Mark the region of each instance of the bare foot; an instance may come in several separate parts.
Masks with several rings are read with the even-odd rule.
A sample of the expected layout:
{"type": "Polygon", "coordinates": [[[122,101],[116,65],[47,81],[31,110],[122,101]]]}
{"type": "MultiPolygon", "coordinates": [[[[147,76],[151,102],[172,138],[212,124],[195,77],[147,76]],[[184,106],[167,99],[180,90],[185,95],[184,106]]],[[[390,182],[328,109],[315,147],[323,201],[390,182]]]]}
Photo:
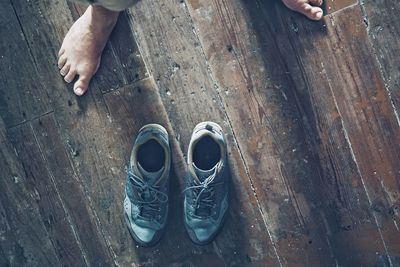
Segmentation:
{"type": "Polygon", "coordinates": [[[305,15],[310,19],[315,20],[319,20],[321,19],[323,15],[323,11],[321,7],[323,1],[321,0],[282,0],[283,2],[288,8],[301,13],[305,15]]]}
{"type": "Polygon", "coordinates": [[[100,65],[101,55],[110,34],[118,18],[119,12],[111,11],[99,6],[94,6],[90,5],[83,15],[76,21],[70,29],[65,37],[59,53],[58,67],[60,68],[60,74],[64,76],[64,80],[69,83],[73,81],[76,75],[80,75],[74,86],[74,90],[75,94],[81,96],[87,91],[90,80],[97,71],[100,65]]]}

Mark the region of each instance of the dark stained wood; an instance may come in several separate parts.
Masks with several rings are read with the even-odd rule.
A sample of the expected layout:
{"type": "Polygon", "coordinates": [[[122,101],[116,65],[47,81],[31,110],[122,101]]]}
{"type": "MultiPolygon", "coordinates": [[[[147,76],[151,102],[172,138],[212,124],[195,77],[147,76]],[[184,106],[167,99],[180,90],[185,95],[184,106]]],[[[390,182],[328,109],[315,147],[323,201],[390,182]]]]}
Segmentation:
{"type": "Polygon", "coordinates": [[[365,0],[367,1],[362,1],[365,21],[376,56],[380,64],[380,66],[385,82],[385,87],[389,90],[391,99],[396,110],[398,118],[400,107],[400,57],[397,55],[400,55],[400,20],[397,18],[400,13],[400,1],[379,1],[365,0]]]}
{"type": "Polygon", "coordinates": [[[280,265],[269,237],[265,222],[258,209],[257,199],[254,195],[252,186],[248,178],[246,166],[242,163],[242,155],[235,144],[235,140],[217,92],[218,88],[210,75],[200,44],[193,27],[184,2],[150,1],[141,1],[131,10],[132,16],[132,27],[136,34],[141,51],[149,69],[150,74],[154,76],[173,129],[178,135],[182,151],[186,151],[193,127],[199,122],[205,120],[212,120],[220,123],[227,133],[232,154],[230,157],[233,175],[234,200],[231,210],[231,215],[226,226],[217,238],[213,245],[218,254],[222,256],[226,265],[244,265],[249,264],[275,266],[280,265]],[[263,251],[262,255],[258,251],[263,251]]]}
{"type": "MultiPolygon", "coordinates": [[[[131,262],[134,255],[133,246],[128,246],[129,252],[115,260],[115,245],[124,246],[123,242],[113,242],[119,238],[129,239],[129,235],[125,229],[122,214],[122,202],[113,199],[118,196],[122,198],[124,179],[122,175],[125,158],[121,157],[116,159],[119,163],[114,165],[110,149],[115,148],[119,151],[116,140],[107,137],[106,132],[112,133],[113,129],[107,116],[107,111],[101,96],[101,92],[94,82],[87,96],[78,100],[70,89],[56,73],[57,49],[50,49],[53,45],[48,39],[61,40],[68,28],[62,26],[72,20],[68,12],[56,18],[56,13],[52,9],[59,6],[50,1],[41,1],[36,5],[29,7],[25,5],[18,6],[17,11],[24,15],[21,21],[26,33],[27,38],[36,40],[42,44],[32,52],[34,58],[45,58],[52,62],[44,62],[39,66],[41,73],[46,74],[46,78],[42,80],[48,89],[56,110],[54,118],[49,118],[40,125],[38,121],[34,130],[51,136],[59,151],[58,157],[62,157],[56,162],[50,161],[52,171],[59,174],[54,176],[59,178],[58,183],[62,183],[65,177],[71,177],[70,182],[76,182],[74,194],[67,189],[74,189],[71,185],[64,189],[66,194],[63,199],[70,202],[71,216],[82,218],[79,222],[75,222],[83,232],[81,241],[99,243],[90,247],[92,252],[97,251],[88,256],[90,263],[93,258],[93,254],[98,254],[96,265],[101,264],[109,265],[115,262],[131,262]],[[39,17],[40,13],[45,19],[38,20],[43,31],[39,32],[32,28],[28,17],[39,17]],[[73,167],[58,168],[58,164],[69,164],[72,163],[73,167]],[[100,148],[93,144],[96,139],[101,143],[100,148]],[[47,10],[42,10],[40,6],[49,6],[47,10]],[[118,166],[119,173],[113,174],[117,169],[113,166],[118,166]],[[116,182],[115,177],[122,179],[116,182]],[[116,230],[111,232],[110,227],[116,230]],[[108,161],[109,165],[103,165],[108,161]]],[[[50,159],[52,148],[42,139],[40,144],[45,147],[50,159]]],[[[62,10],[69,10],[66,4],[58,7],[62,10]]]]}
{"type": "MultiPolygon", "coordinates": [[[[30,189],[35,192],[37,197],[36,201],[40,214],[38,218],[43,222],[55,251],[59,259],[63,265],[70,266],[80,265],[86,261],[85,257],[86,252],[82,250],[82,245],[77,235],[80,231],[72,221],[65,204],[61,198],[66,192],[60,193],[54,182],[54,174],[48,171],[48,165],[37,142],[37,139],[30,123],[26,123],[17,127],[10,129],[8,134],[12,143],[13,143],[26,175],[26,182],[30,189]]],[[[53,149],[52,153],[56,152],[53,149]]]]}
{"type": "Polygon", "coordinates": [[[39,206],[41,197],[28,179],[26,173],[30,171],[25,169],[18,159],[13,147],[6,137],[5,125],[0,117],[0,167],[1,171],[0,188],[1,192],[0,197],[0,263],[4,266],[53,266],[60,265],[60,261],[55,250],[57,245],[53,243],[48,234],[45,224],[41,219],[39,206]]]}
{"type": "Polygon", "coordinates": [[[49,103],[49,99],[41,85],[35,81],[38,75],[36,62],[33,60],[29,51],[29,45],[34,45],[33,43],[29,44],[24,36],[18,20],[10,3],[8,1],[2,4],[0,11],[0,35],[3,36],[0,41],[0,112],[6,126],[9,127],[51,111],[49,103]],[[24,63],[24,68],[19,64],[14,63],[24,63]]]}
{"type": "Polygon", "coordinates": [[[331,14],[335,12],[343,9],[356,4],[358,3],[358,0],[324,0],[323,3],[324,15],[331,14]]]}
{"type": "MultiPolygon", "coordinates": [[[[127,86],[119,90],[105,95],[105,100],[112,119],[113,117],[113,129],[117,129],[114,133],[116,142],[114,152],[121,161],[115,168],[119,170],[119,176],[124,182],[126,174],[123,168],[130,154],[132,144],[138,130],[144,125],[150,123],[157,123],[162,125],[167,128],[171,135],[170,139],[174,157],[174,171],[171,175],[170,214],[168,226],[164,237],[158,245],[153,248],[137,248],[126,230],[125,224],[121,217],[121,223],[114,231],[118,230],[124,232],[120,234],[121,240],[125,246],[118,249],[116,253],[120,256],[121,262],[125,262],[129,262],[129,255],[135,254],[135,262],[147,266],[158,265],[163,266],[176,264],[183,258],[190,262],[195,257],[191,255],[195,253],[196,257],[214,257],[218,260],[218,256],[212,254],[213,250],[209,247],[204,249],[200,249],[193,245],[187,237],[184,229],[182,211],[183,208],[182,203],[181,187],[179,185],[179,179],[185,174],[185,167],[183,163],[182,153],[176,140],[176,137],[170,126],[167,116],[156,86],[152,79],[146,79],[131,86],[127,86]],[[127,260],[122,261],[122,257],[127,257],[127,260]],[[136,250],[132,251],[132,247],[136,250]],[[203,256],[200,254],[207,254],[203,256]]],[[[118,208],[122,210],[123,194],[116,200],[118,208]]],[[[118,189],[123,192],[122,182],[118,189]]]]}
{"type": "MultiPolygon", "coordinates": [[[[294,75],[294,79],[307,88],[311,79],[318,85],[318,90],[325,85],[315,79],[315,72],[322,74],[315,62],[325,61],[328,65],[330,60],[320,60],[312,50],[329,51],[321,44],[315,44],[315,39],[322,38],[326,29],[315,23],[311,33],[304,38],[305,48],[310,50],[308,54],[311,61],[305,62],[296,69],[298,61],[302,60],[303,54],[292,56],[298,46],[296,42],[281,53],[290,61],[279,67],[280,58],[275,55],[279,47],[287,47],[290,41],[279,37],[290,31],[295,35],[300,30],[297,21],[304,21],[298,14],[294,20],[285,11],[283,15],[289,23],[283,27],[279,27],[279,19],[274,14],[279,10],[274,10],[271,4],[249,4],[244,8],[240,5],[240,1],[226,1],[222,4],[218,2],[189,1],[189,9],[199,32],[206,55],[216,79],[223,88],[221,95],[228,103],[226,108],[230,116],[230,106],[235,113],[235,106],[229,103],[229,97],[233,98],[232,103],[245,98],[238,95],[237,91],[242,91],[246,88],[268,87],[267,83],[272,81],[270,87],[282,92],[285,99],[281,105],[295,106],[295,103],[290,104],[291,99],[295,101],[294,87],[288,74],[294,75]],[[296,72],[310,76],[303,82],[296,72]],[[253,28],[246,25],[249,21],[253,23],[253,28]],[[286,65],[290,69],[285,71],[286,65]],[[279,75],[279,68],[283,69],[279,75]],[[263,80],[266,75],[268,81],[263,80]],[[252,38],[255,32],[256,38],[252,38]]],[[[316,108],[318,116],[334,115],[335,125],[330,125],[333,119],[328,117],[328,125],[323,126],[324,120],[318,121],[317,130],[311,137],[317,136],[319,130],[325,131],[322,141],[321,154],[324,177],[314,177],[314,193],[317,197],[316,202],[325,205],[324,211],[320,211],[327,226],[327,235],[340,264],[359,265],[370,265],[375,263],[379,254],[387,253],[381,234],[382,229],[397,235],[394,225],[390,227],[377,227],[376,218],[365,194],[356,164],[347,164],[353,153],[349,148],[341,126],[337,124],[340,115],[334,110],[326,109],[331,104],[335,104],[334,99],[329,99],[325,93],[312,97],[319,97],[317,102],[303,108],[309,110],[312,106],[310,120],[305,122],[305,128],[309,124],[315,124],[313,112],[316,108]],[[377,242],[367,243],[361,240],[363,235],[373,236],[377,242]],[[328,143],[333,140],[345,148],[341,149],[328,143]],[[339,190],[340,195],[332,195],[332,200],[325,197],[339,190]],[[326,180],[328,187],[321,183],[320,179],[326,180]],[[352,181],[347,177],[358,177],[352,181]],[[328,181],[333,178],[335,183],[328,181]],[[328,145],[328,151],[323,146],[328,145]],[[337,129],[337,133],[330,135],[337,129]],[[343,153],[338,155],[336,151],[343,153]]],[[[275,104],[261,95],[256,96],[257,101],[270,101],[262,107],[270,107],[275,104]]],[[[232,118],[232,124],[240,145],[244,143],[240,138],[240,127],[236,127],[232,118]]],[[[280,145],[289,142],[295,138],[287,136],[288,141],[281,140],[280,145]]],[[[392,240],[391,234],[384,234],[384,239],[392,240]]],[[[290,163],[290,158],[286,154],[284,164],[290,163]]],[[[265,90],[269,99],[275,95],[265,90]]],[[[346,20],[344,15],[334,23],[346,20]]],[[[249,154],[254,154],[255,147],[250,149],[249,154]]],[[[390,107],[388,101],[381,106],[390,107]]],[[[303,98],[298,103],[308,103],[303,98]]],[[[358,22],[362,23],[361,17],[357,16],[358,22]]],[[[294,255],[285,251],[284,255],[294,255]]],[[[301,152],[295,146],[296,153],[301,152]]],[[[396,255],[398,251],[389,251],[396,255]]],[[[352,20],[348,25],[355,25],[352,20]]],[[[364,58],[372,53],[365,53],[364,58]]],[[[342,24],[336,28],[344,28],[342,24]]],[[[240,115],[232,115],[234,119],[240,115]]],[[[301,263],[296,258],[295,263],[301,263]]],[[[364,42],[368,41],[364,35],[364,42]]],[[[304,157],[309,161],[311,157],[304,157]]],[[[301,202],[300,207],[306,204],[301,202]]],[[[311,24],[305,20],[305,24],[311,24]]],[[[248,110],[245,114],[251,114],[248,110]]]]}
{"type": "MultiPolygon", "coordinates": [[[[300,116],[296,101],[290,90],[293,85],[279,56],[273,34],[266,25],[259,26],[258,13],[262,3],[243,5],[241,1],[189,1],[189,9],[201,39],[204,51],[215,79],[221,87],[220,94],[250,173],[257,194],[262,204],[278,254],[281,258],[284,265],[293,266],[333,266],[337,260],[328,238],[329,229],[326,224],[326,214],[321,206],[322,202],[318,197],[318,186],[321,178],[315,157],[307,147],[305,131],[307,127],[300,116]]],[[[270,14],[263,14],[264,19],[270,14]]],[[[275,23],[271,18],[270,23],[275,23]]]]}
{"type": "MultiPolygon", "coordinates": [[[[87,101],[93,100],[90,92],[87,98],[82,98],[83,102],[78,104],[69,86],[67,86],[58,75],[53,75],[57,72],[55,64],[58,49],[52,49],[53,45],[48,38],[56,40],[63,34],[58,33],[65,23],[63,20],[69,20],[67,12],[66,17],[60,16],[56,19],[54,11],[50,8],[53,4],[40,1],[41,5],[50,7],[44,10],[34,4],[31,9],[24,6],[18,6],[17,12],[21,12],[21,22],[25,29],[27,38],[35,40],[42,44],[31,52],[35,59],[45,58],[51,62],[44,62],[38,67],[41,73],[47,76],[41,81],[49,91],[50,96],[56,109],[55,116],[56,122],[48,121],[45,128],[37,126],[36,131],[42,131],[48,134],[53,134],[53,142],[58,145],[60,161],[56,162],[50,161],[52,171],[59,174],[54,176],[59,178],[58,183],[62,183],[64,177],[74,177],[71,181],[77,180],[75,194],[64,195],[65,201],[69,201],[71,216],[75,218],[87,218],[86,222],[81,219],[77,224],[82,232],[81,241],[91,245],[86,247],[90,250],[89,261],[101,265],[108,265],[112,263],[114,255],[108,239],[112,234],[105,235],[104,231],[100,229],[109,218],[121,221],[121,209],[115,209],[115,214],[110,214],[107,209],[108,203],[122,204],[113,202],[98,192],[110,192],[110,198],[120,195],[122,191],[115,192],[109,191],[111,187],[107,185],[103,188],[96,187],[96,182],[101,180],[105,175],[96,176],[96,171],[86,176],[89,171],[81,170],[78,160],[73,161],[74,167],[67,167],[57,168],[58,164],[67,164],[81,153],[81,157],[85,155],[97,155],[99,151],[92,151],[85,153],[85,148],[80,149],[80,141],[84,142],[80,135],[69,136],[69,129],[91,129],[89,124],[79,124],[79,120],[85,122],[85,118],[95,123],[100,122],[105,124],[108,120],[106,115],[100,119],[92,116],[98,116],[96,109],[87,108],[87,101]],[[31,21],[28,21],[28,15],[34,17],[46,16],[47,20],[38,21],[44,30],[39,32],[31,26],[31,21]],[[99,207],[100,204],[105,212],[100,214],[107,217],[103,221],[99,221],[98,213],[94,209],[99,207]],[[57,134],[55,125],[59,125],[60,133],[57,134]]],[[[98,106],[105,110],[105,106],[100,103],[90,102],[89,106],[94,107],[98,106]]],[[[82,132],[91,140],[97,136],[82,132]]],[[[46,146],[46,142],[42,140],[47,152],[51,152],[51,147],[46,146]]],[[[120,229],[120,223],[111,222],[113,226],[120,229]]],[[[97,130],[97,135],[104,136],[102,131],[97,130]]],[[[96,88],[91,91],[100,93],[100,89],[96,88]]],[[[88,143],[91,149],[97,148],[88,143]]],[[[97,168],[88,164],[89,168],[97,168]]],[[[108,168],[107,173],[112,170],[108,168]]],[[[112,179],[107,181],[111,183],[112,179]]],[[[70,185],[71,190],[74,188],[70,185]]]]}
{"type": "MultiPolygon", "coordinates": [[[[326,176],[326,184],[335,181],[339,189],[339,195],[329,200],[337,210],[333,216],[340,223],[335,226],[335,221],[331,221],[333,229],[346,238],[347,243],[334,239],[334,246],[338,248],[339,257],[353,265],[373,265],[383,255],[397,256],[398,252],[398,217],[393,215],[393,207],[397,201],[391,192],[398,192],[398,168],[395,162],[398,157],[398,126],[376,62],[363,23],[359,7],[355,6],[333,15],[326,20],[326,24],[297,23],[288,17],[285,11],[274,9],[280,13],[275,21],[280,19],[285,23],[281,26],[276,22],[277,42],[281,43],[280,52],[284,57],[286,66],[296,82],[296,94],[305,111],[314,130],[314,135],[320,137],[316,141],[320,150],[321,164],[334,180],[326,176]],[[374,236],[375,242],[362,241],[362,236],[374,236]],[[351,229],[343,234],[342,222],[347,222],[351,229]],[[348,255],[348,251],[353,251],[353,255],[348,255]]],[[[328,187],[324,196],[329,196],[328,192],[336,192],[328,187]]]]}
{"type": "Polygon", "coordinates": [[[122,12],[120,15],[115,28],[110,37],[110,42],[116,58],[117,59],[117,63],[120,67],[125,77],[124,85],[131,84],[135,82],[145,78],[149,76],[146,69],[145,64],[143,60],[135,40],[134,34],[129,24],[129,17],[127,12],[122,12]]]}
{"type": "Polygon", "coordinates": [[[47,165],[54,178],[54,182],[59,194],[63,201],[65,208],[68,212],[71,218],[71,223],[85,252],[88,264],[96,266],[108,266],[113,263],[112,255],[109,250],[108,245],[103,235],[96,213],[93,209],[90,199],[93,195],[88,195],[88,188],[83,184],[76,168],[80,166],[72,166],[69,155],[73,155],[78,156],[79,152],[72,147],[73,143],[65,143],[70,146],[65,148],[65,144],[61,138],[56,121],[53,114],[49,114],[38,119],[32,122],[32,126],[35,132],[36,137],[41,148],[47,165]]]}
{"type": "Polygon", "coordinates": [[[398,266],[400,259],[399,213],[399,161],[400,131],[397,117],[399,74],[398,68],[399,30],[397,3],[381,1],[327,0],[328,14],[322,22],[312,22],[285,8],[281,1],[203,0],[174,1],[144,0],[121,15],[107,45],[100,69],[86,96],[77,98],[57,71],[57,53],[66,32],[85,8],[63,1],[41,0],[11,0],[0,11],[0,33],[4,37],[0,43],[0,164],[0,266],[206,266],[398,266]],[[204,120],[215,120],[225,129],[229,142],[229,155],[233,177],[231,208],[226,224],[214,242],[206,246],[195,246],[186,235],[183,223],[182,191],[185,174],[185,155],[193,126],[204,120]],[[126,167],[132,143],[138,130],[146,123],[160,123],[170,132],[174,169],[171,176],[170,217],[165,237],[153,248],[139,248],[128,234],[122,212],[126,167]]]}

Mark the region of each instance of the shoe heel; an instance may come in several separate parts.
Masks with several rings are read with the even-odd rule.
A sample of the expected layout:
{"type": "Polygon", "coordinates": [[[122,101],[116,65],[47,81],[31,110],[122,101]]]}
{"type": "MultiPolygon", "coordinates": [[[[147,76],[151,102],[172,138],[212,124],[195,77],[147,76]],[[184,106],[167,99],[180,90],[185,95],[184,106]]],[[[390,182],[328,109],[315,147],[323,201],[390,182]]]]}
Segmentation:
{"type": "Polygon", "coordinates": [[[201,129],[208,129],[207,125],[208,126],[211,126],[212,129],[216,130],[222,134],[223,136],[224,134],[224,133],[221,126],[218,124],[214,122],[210,121],[205,121],[197,124],[194,129],[193,132],[194,133],[201,129]]]}
{"type": "Polygon", "coordinates": [[[142,132],[147,130],[156,129],[160,131],[165,135],[168,136],[168,133],[166,129],[162,126],[158,124],[148,124],[146,125],[145,125],[141,128],[140,128],[139,132],[142,132]]]}

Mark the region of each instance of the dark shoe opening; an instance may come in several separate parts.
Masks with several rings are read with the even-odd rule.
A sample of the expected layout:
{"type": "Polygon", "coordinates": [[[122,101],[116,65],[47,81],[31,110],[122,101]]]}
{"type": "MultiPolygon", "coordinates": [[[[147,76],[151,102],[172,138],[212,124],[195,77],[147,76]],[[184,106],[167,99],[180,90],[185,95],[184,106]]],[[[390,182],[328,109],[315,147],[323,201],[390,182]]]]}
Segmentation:
{"type": "Polygon", "coordinates": [[[145,170],[149,172],[155,172],[159,170],[164,166],[165,160],[165,155],[163,147],[156,141],[156,140],[152,139],[141,145],[138,151],[137,158],[139,163],[143,168],[145,170]]]}
{"type": "Polygon", "coordinates": [[[195,165],[199,168],[203,170],[209,170],[213,168],[220,160],[221,156],[220,146],[219,145],[214,139],[209,136],[205,136],[195,144],[195,147],[193,153],[193,161],[195,165]]]}

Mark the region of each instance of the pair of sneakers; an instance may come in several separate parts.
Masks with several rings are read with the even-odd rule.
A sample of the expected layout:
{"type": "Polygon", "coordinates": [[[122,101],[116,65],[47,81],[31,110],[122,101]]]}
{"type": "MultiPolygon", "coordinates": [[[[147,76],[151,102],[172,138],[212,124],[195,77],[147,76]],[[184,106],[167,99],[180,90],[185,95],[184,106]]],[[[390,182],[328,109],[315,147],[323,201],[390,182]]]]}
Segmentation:
{"type": "MultiPolygon", "coordinates": [[[[165,128],[157,124],[149,124],[140,129],[132,149],[128,170],[128,175],[125,189],[124,214],[129,231],[133,238],[142,246],[150,246],[156,244],[162,236],[167,222],[169,205],[168,197],[169,193],[169,180],[171,164],[171,153],[168,134],[165,128]]],[[[221,127],[213,122],[201,122],[194,128],[188,149],[187,160],[188,167],[184,191],[184,219],[185,227],[190,238],[194,242],[201,245],[211,242],[221,228],[228,209],[228,195],[230,178],[227,159],[227,144],[221,127]]]]}

